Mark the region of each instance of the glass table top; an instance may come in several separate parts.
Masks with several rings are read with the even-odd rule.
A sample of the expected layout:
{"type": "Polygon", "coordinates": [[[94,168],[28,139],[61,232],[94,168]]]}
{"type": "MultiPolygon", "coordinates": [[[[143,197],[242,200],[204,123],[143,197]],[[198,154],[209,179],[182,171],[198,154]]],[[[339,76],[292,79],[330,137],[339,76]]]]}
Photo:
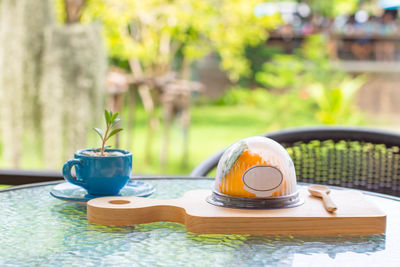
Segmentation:
{"type": "MultiPolygon", "coordinates": [[[[187,232],[183,225],[176,223],[162,222],[123,227],[102,226],[89,223],[86,218],[86,206],[74,203],[61,201],[50,196],[49,192],[54,185],[44,185],[0,192],[0,266],[182,266],[324,266],[358,266],[362,265],[400,266],[400,202],[395,198],[387,198],[376,195],[367,195],[375,204],[387,213],[387,234],[368,236],[351,235],[345,236],[303,236],[289,235],[283,236],[261,235],[200,235],[187,232]]],[[[145,179],[157,189],[151,198],[167,199],[180,197],[186,191],[196,189],[212,189],[213,179],[145,179]]]]}

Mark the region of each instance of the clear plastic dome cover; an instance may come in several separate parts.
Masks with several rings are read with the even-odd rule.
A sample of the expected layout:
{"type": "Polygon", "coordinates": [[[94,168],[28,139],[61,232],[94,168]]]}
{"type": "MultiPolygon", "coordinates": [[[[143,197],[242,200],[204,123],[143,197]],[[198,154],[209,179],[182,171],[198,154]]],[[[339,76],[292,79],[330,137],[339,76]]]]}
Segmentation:
{"type": "Polygon", "coordinates": [[[283,207],[301,203],[300,202],[296,185],[296,176],[293,162],[286,150],[278,143],[271,139],[259,136],[245,138],[239,141],[230,146],[223,154],[218,164],[214,190],[213,194],[209,200],[213,204],[225,206],[234,206],[237,204],[241,207],[245,207],[258,208],[257,204],[253,201],[258,199],[262,201],[260,208],[265,207],[269,207],[271,203],[275,203],[270,207],[283,207]],[[237,203],[240,198],[243,202],[250,203],[250,205],[237,203]],[[268,203],[264,200],[275,200],[268,203]]]}

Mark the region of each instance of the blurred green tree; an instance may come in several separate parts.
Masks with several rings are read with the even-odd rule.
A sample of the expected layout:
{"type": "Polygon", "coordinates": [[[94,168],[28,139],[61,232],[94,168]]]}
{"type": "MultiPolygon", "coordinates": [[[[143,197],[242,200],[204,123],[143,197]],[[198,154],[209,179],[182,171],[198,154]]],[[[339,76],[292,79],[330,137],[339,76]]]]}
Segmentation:
{"type": "Polygon", "coordinates": [[[332,18],[333,18],[339,15],[347,15],[352,13],[356,11],[361,1],[359,0],[331,0],[327,1],[315,0],[305,0],[304,2],[308,3],[309,4],[311,9],[314,13],[332,18]]]}
{"type": "Polygon", "coordinates": [[[256,78],[259,83],[269,88],[292,90],[302,90],[301,95],[306,98],[311,98],[315,103],[317,107],[316,116],[321,123],[326,124],[352,124],[359,123],[361,120],[355,109],[354,98],[356,93],[365,82],[365,76],[361,75],[354,77],[338,69],[330,59],[325,45],[326,37],[318,34],[309,36],[298,51],[291,55],[277,55],[270,61],[264,64],[263,71],[256,73],[256,78]]]}
{"type": "Polygon", "coordinates": [[[259,0],[205,0],[201,1],[191,0],[154,0],[140,1],[118,0],[88,0],[82,19],[86,21],[100,20],[103,24],[110,55],[130,60],[138,58],[142,71],[147,74],[161,74],[171,69],[178,53],[182,54],[181,61],[181,75],[187,77],[190,64],[195,60],[203,57],[212,51],[216,51],[220,55],[222,68],[228,72],[231,79],[236,80],[241,76],[250,75],[250,64],[245,55],[245,48],[249,45],[255,45],[264,40],[268,37],[268,30],[274,29],[281,21],[279,15],[257,17],[254,13],[254,6],[265,1],[259,0]]]}

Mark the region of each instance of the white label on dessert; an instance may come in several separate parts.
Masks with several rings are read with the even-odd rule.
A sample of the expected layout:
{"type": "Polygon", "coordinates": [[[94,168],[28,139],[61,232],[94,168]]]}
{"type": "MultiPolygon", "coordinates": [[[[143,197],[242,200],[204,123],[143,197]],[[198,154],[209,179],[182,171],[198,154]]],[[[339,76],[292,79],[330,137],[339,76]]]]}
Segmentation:
{"type": "Polygon", "coordinates": [[[245,190],[250,192],[256,194],[257,197],[267,197],[272,195],[276,191],[280,189],[283,180],[283,176],[280,170],[273,166],[265,165],[255,165],[245,171],[242,178],[243,180],[245,190]]]}

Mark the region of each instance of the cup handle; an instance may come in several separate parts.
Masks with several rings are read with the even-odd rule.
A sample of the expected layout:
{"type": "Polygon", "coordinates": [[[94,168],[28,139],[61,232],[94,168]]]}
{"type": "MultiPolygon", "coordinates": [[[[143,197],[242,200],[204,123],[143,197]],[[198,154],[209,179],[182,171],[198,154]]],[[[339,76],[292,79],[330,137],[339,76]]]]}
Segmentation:
{"type": "Polygon", "coordinates": [[[76,185],[80,186],[84,186],[87,184],[82,181],[77,180],[77,178],[71,175],[71,170],[74,165],[80,164],[82,163],[80,159],[70,159],[64,164],[62,172],[64,178],[69,182],[76,185]]]}

